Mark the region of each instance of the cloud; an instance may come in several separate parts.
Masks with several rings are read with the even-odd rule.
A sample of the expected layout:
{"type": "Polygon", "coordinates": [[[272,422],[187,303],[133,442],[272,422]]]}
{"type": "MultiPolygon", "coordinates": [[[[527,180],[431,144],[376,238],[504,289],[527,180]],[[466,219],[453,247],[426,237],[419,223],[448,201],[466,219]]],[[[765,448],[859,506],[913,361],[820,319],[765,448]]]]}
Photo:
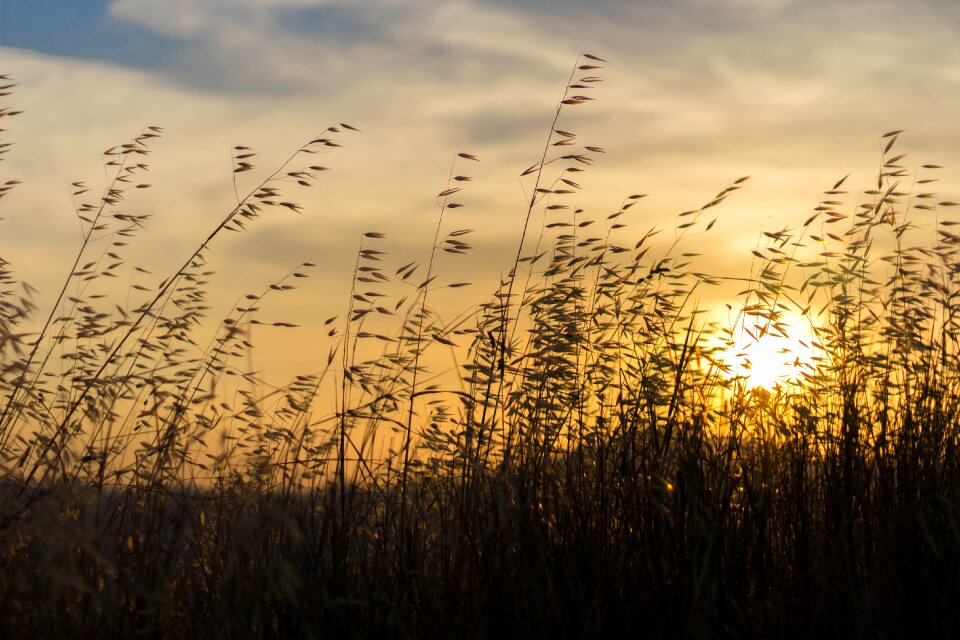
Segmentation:
{"type": "Polygon", "coordinates": [[[221,272],[222,302],[283,273],[299,260],[316,260],[325,270],[312,294],[283,304],[320,318],[336,311],[359,235],[366,230],[386,231],[391,262],[423,259],[437,218],[434,195],[444,188],[456,152],[475,152],[483,161],[463,168],[476,178],[464,193],[466,207],[447,218],[450,225],[475,228],[476,259],[448,263],[450,269],[472,269],[495,281],[522,226],[525,195],[516,175],[539,158],[555,106],[578,52],[589,50],[610,59],[595,102],[564,112],[560,126],[607,150],[584,176],[576,204],[597,217],[616,210],[623,196],[637,192],[652,194],[629,213],[638,232],[654,224],[670,228],[673,214],[702,204],[731,181],[750,173],[751,183],[722,206],[707,259],[735,273],[760,229],[798,221],[817,203],[818,194],[850,170],[855,187],[868,187],[877,164],[877,136],[890,129],[908,128],[901,144],[913,163],[932,162],[960,168],[960,153],[950,136],[960,101],[956,10],[940,4],[849,3],[681,0],[677,2],[467,1],[437,3],[280,0],[123,0],[104,6],[98,23],[155,38],[163,52],[148,65],[118,49],[82,56],[51,45],[2,49],[4,72],[13,72],[22,85],[11,99],[27,112],[7,126],[17,145],[0,171],[26,180],[22,189],[3,201],[5,252],[35,284],[53,283],[76,242],[77,230],[66,187],[73,179],[102,184],[98,153],[150,124],[166,125],[169,134],[155,146],[153,188],[128,205],[156,215],[138,253],[158,275],[186,253],[234,202],[229,152],[236,143],[256,148],[258,171],[240,175],[241,190],[325,125],[347,120],[365,131],[319,162],[332,167],[302,199],[307,215],[271,215],[243,235],[223,239],[210,255],[221,272]]]}
{"type": "Polygon", "coordinates": [[[184,43],[162,71],[177,81],[196,88],[242,92],[304,92],[321,88],[341,92],[371,73],[383,74],[388,68],[406,76],[413,70],[439,78],[469,77],[471,81],[493,80],[496,73],[509,73],[518,61],[526,68],[537,61],[551,63],[558,52],[570,55],[567,46],[546,46],[534,25],[524,16],[502,8],[470,2],[453,2],[437,7],[431,3],[382,1],[361,4],[348,2],[185,0],[120,0],[109,7],[111,17],[184,43]]]}

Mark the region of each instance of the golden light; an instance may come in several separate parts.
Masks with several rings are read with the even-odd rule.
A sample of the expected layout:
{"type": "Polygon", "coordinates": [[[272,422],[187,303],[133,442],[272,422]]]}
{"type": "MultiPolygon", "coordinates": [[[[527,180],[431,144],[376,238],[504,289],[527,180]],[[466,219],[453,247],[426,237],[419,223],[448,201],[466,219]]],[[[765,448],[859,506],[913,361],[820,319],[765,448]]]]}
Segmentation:
{"type": "Polygon", "coordinates": [[[808,371],[815,356],[810,340],[788,335],[784,336],[741,328],[735,332],[732,343],[722,352],[721,360],[728,368],[727,375],[731,378],[742,378],[745,385],[749,388],[770,388],[800,379],[804,371],[808,371]]]}

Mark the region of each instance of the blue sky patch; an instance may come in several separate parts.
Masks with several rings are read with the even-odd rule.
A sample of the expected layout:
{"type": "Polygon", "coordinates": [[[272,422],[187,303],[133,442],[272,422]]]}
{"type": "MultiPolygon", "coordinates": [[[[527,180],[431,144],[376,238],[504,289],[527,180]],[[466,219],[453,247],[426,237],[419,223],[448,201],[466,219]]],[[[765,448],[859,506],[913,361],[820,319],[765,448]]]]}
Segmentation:
{"type": "Polygon", "coordinates": [[[52,55],[83,59],[104,61],[119,65],[144,69],[155,69],[161,67],[184,46],[184,42],[178,39],[161,35],[139,26],[112,16],[108,13],[111,0],[0,0],[0,46],[24,49],[52,55]]]}

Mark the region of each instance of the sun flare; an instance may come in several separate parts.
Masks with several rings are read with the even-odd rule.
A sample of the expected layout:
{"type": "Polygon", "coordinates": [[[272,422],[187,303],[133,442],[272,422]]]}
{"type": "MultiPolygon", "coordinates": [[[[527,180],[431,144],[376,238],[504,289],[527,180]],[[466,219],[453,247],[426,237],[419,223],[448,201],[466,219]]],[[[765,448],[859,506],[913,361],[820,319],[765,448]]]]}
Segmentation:
{"type": "Polygon", "coordinates": [[[797,337],[754,333],[742,328],[735,333],[732,343],[727,346],[722,355],[722,361],[729,368],[727,372],[730,378],[741,378],[746,386],[750,388],[764,387],[768,389],[800,378],[805,370],[809,370],[815,354],[810,340],[797,337]]]}

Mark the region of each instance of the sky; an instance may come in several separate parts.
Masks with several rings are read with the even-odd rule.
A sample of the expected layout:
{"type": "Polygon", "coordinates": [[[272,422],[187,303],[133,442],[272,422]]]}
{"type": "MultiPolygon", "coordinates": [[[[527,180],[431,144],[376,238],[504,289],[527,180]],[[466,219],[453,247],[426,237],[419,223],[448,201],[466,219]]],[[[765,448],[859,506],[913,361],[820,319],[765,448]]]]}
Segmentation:
{"type": "MultiPolygon", "coordinates": [[[[709,241],[699,241],[708,267],[728,275],[744,275],[760,231],[799,224],[817,204],[820,193],[849,172],[851,186],[868,189],[877,169],[881,134],[905,128],[899,143],[909,165],[946,164],[941,194],[956,200],[960,151],[955,139],[960,102],[960,6],[945,1],[703,0],[470,0],[443,2],[417,0],[0,0],[0,73],[11,74],[18,86],[2,105],[25,112],[5,122],[4,141],[15,143],[0,169],[0,179],[18,178],[24,183],[0,204],[0,254],[39,291],[40,308],[48,304],[79,243],[80,231],[71,203],[71,181],[103,186],[100,153],[154,124],[166,128],[151,157],[151,188],[125,202],[130,211],[154,216],[135,248],[137,259],[158,277],[176,268],[235,202],[230,153],[235,144],[254,148],[257,170],[239,175],[238,188],[248,187],[327,126],[344,121],[362,129],[320,159],[329,168],[312,191],[299,195],[304,214],[272,212],[247,232],[219,240],[209,257],[218,274],[213,299],[224,313],[241,294],[264,287],[305,260],[317,263],[316,276],[268,311],[300,325],[297,349],[274,350],[263,363],[285,373],[309,370],[326,348],[313,338],[323,319],[344,309],[360,234],[373,230],[388,234],[381,246],[397,264],[427,258],[437,217],[436,193],[444,189],[456,153],[472,152],[481,162],[457,168],[473,176],[449,225],[473,228],[474,253],[443,263],[441,270],[470,275],[477,302],[508,266],[523,223],[525,196],[517,175],[539,159],[556,104],[579,53],[590,52],[608,60],[593,102],[566,111],[559,125],[607,151],[584,176],[576,204],[597,217],[615,211],[627,194],[648,193],[627,219],[637,237],[653,225],[671,228],[676,213],[697,207],[738,177],[752,175],[748,186],[725,203],[709,241]]],[[[458,292],[449,304],[468,304],[469,294],[458,292]]]]}

